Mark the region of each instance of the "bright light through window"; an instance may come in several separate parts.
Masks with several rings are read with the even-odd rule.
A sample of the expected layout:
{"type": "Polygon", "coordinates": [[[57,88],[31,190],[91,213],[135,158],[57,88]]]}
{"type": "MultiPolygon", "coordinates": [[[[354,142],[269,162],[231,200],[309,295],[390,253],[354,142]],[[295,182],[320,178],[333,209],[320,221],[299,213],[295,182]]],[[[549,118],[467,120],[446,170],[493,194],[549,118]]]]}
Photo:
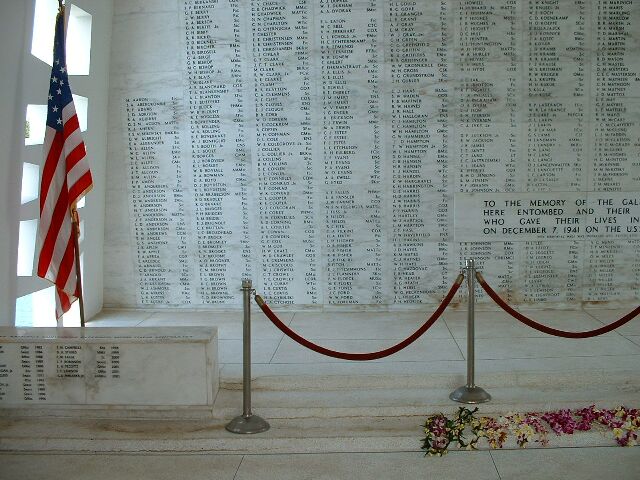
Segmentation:
{"type": "MultiPolygon", "coordinates": [[[[72,75],[90,75],[90,61],[91,39],[92,16],[88,13],[75,5],[71,5],[68,20],[66,38],[66,50],[68,73],[72,75]]],[[[36,57],[51,66],[53,58],[53,45],[55,30],[55,21],[58,9],[58,0],[36,0],[35,7],[34,23],[31,52],[36,57]]]]}
{"type": "Polygon", "coordinates": [[[58,0],[36,0],[35,5],[33,32],[31,51],[33,55],[52,67],[53,53],[53,44],[55,29],[55,21],[58,9],[58,0]]]}
{"type": "Polygon", "coordinates": [[[34,254],[38,221],[35,219],[32,220],[20,221],[19,232],[18,254],[17,271],[17,276],[32,276],[33,272],[34,254]]]}
{"type": "Polygon", "coordinates": [[[39,186],[39,166],[29,163],[23,163],[23,170],[21,192],[21,204],[25,204],[38,198],[39,194],[38,192],[39,186]]]}
{"type": "Polygon", "coordinates": [[[77,301],[72,304],[71,308],[68,312],[64,314],[63,319],[63,327],[80,327],[81,325],[80,318],[79,301],[77,301]]]}
{"type": "MultiPolygon", "coordinates": [[[[16,300],[16,308],[15,327],[57,327],[57,322],[55,316],[55,291],[53,286],[21,297],[16,300]]],[[[68,327],[76,327],[80,326],[79,302],[75,301],[71,308],[63,317],[63,326],[68,327]]]]}
{"type": "Polygon", "coordinates": [[[90,71],[91,29],[92,23],[92,16],[88,13],[75,5],[72,4],[69,17],[66,42],[68,71],[69,75],[89,75],[90,71]]]}
{"type": "Polygon", "coordinates": [[[16,314],[15,323],[16,327],[57,327],[55,315],[55,294],[54,287],[50,287],[16,299],[16,314]]]}
{"type": "MultiPolygon", "coordinates": [[[[43,145],[46,129],[47,109],[47,105],[43,105],[27,104],[26,118],[25,141],[25,145],[43,145]]],[[[80,125],[81,131],[86,131],[88,126],[88,98],[80,95],[73,95],[74,104],[80,125]]]]}
{"type": "Polygon", "coordinates": [[[78,95],[73,94],[74,104],[80,127],[82,131],[86,131],[88,122],[87,120],[88,104],[88,98],[78,95]]]}
{"type": "Polygon", "coordinates": [[[27,106],[26,117],[26,123],[27,127],[25,131],[25,145],[39,145],[43,144],[45,135],[46,127],[47,105],[40,105],[28,104],[27,106]]]}

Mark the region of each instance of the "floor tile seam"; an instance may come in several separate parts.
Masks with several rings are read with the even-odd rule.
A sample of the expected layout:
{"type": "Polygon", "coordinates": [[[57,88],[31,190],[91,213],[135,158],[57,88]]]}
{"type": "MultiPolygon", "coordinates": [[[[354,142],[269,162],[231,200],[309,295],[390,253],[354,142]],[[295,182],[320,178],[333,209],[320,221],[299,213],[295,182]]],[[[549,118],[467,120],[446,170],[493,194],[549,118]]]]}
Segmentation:
{"type": "MultiPolygon", "coordinates": [[[[361,365],[368,364],[384,365],[393,363],[400,364],[412,363],[413,364],[432,363],[427,360],[403,360],[383,361],[379,360],[365,361],[343,361],[339,360],[322,362],[314,359],[309,359],[308,361],[300,362],[272,362],[268,365],[304,365],[306,366],[316,364],[341,364],[348,365],[357,364],[361,365]]],[[[464,362],[464,359],[439,359],[434,361],[438,362],[445,361],[449,361],[464,362]]]]}
{"type": "MultiPolygon", "coordinates": [[[[368,341],[391,340],[405,340],[410,334],[405,337],[389,337],[367,338],[348,338],[340,337],[342,338],[332,337],[304,337],[311,341],[368,341]]],[[[453,337],[431,338],[425,337],[425,339],[432,340],[453,340],[453,337]]],[[[292,338],[291,341],[296,342],[292,338]]]]}
{"type": "MultiPolygon", "coordinates": [[[[279,338],[276,347],[271,355],[268,363],[266,364],[272,364],[272,363],[280,348],[285,337],[285,333],[282,333],[279,338]]],[[[291,320],[292,321],[293,319],[293,315],[291,320]]]]}
{"type": "MultiPolygon", "coordinates": [[[[254,342],[256,341],[261,342],[274,342],[278,340],[282,337],[283,334],[281,334],[277,337],[267,338],[257,338],[259,339],[254,338],[250,339],[254,342]]],[[[224,339],[219,339],[219,341],[230,342],[241,342],[244,340],[241,338],[222,338],[224,339]]]]}
{"type": "MultiPolygon", "coordinates": [[[[465,354],[465,352],[460,344],[460,343],[457,338],[453,337],[453,341],[454,341],[458,349],[458,351],[462,358],[462,361],[466,362],[467,357],[465,354]]],[[[465,344],[466,346],[466,342],[465,340],[465,344]]]]}
{"type": "MultiPolygon", "coordinates": [[[[218,341],[221,342],[228,342],[232,341],[237,342],[241,342],[244,340],[240,337],[236,338],[228,338],[230,337],[220,338],[219,336],[218,341]]],[[[273,341],[273,342],[277,341],[280,337],[273,337],[269,338],[252,338],[253,341],[268,342],[273,341]]]]}
{"type": "MultiPolygon", "coordinates": [[[[372,330],[378,328],[390,328],[399,327],[404,328],[411,332],[415,331],[422,326],[425,322],[420,320],[415,322],[387,322],[383,323],[364,321],[359,321],[348,319],[344,319],[337,323],[337,328],[346,326],[350,326],[353,328],[363,328],[365,327],[372,330]]],[[[298,328],[303,329],[308,328],[312,328],[322,322],[307,322],[301,323],[299,320],[297,323],[293,322],[291,324],[292,328],[298,328]]],[[[326,322],[329,323],[335,323],[333,322],[326,322]]],[[[330,326],[336,326],[335,324],[330,326]]]]}
{"type": "Polygon", "coordinates": [[[597,319],[599,318],[595,316],[596,312],[601,313],[618,312],[617,315],[623,315],[632,311],[637,308],[638,304],[634,302],[634,304],[623,307],[611,308],[606,308],[600,309],[594,308],[582,309],[581,311],[597,319]]]}
{"type": "MultiPolygon", "coordinates": [[[[389,365],[398,364],[399,367],[406,363],[421,364],[429,364],[452,363],[451,368],[453,369],[466,364],[466,359],[458,359],[454,360],[435,360],[431,361],[419,360],[408,360],[370,361],[366,362],[360,361],[345,361],[335,360],[330,363],[345,365],[353,365],[357,371],[363,366],[372,363],[378,365],[382,364],[389,365]]],[[[476,363],[481,362],[498,362],[507,363],[513,360],[524,360],[528,361],[541,360],[572,359],[580,358],[609,359],[612,357],[623,357],[626,355],[608,355],[606,356],[599,355],[591,357],[577,356],[569,357],[553,357],[555,356],[541,357],[499,358],[484,358],[480,359],[476,358],[476,363]]],[[[265,367],[270,365],[279,366],[298,366],[304,369],[309,363],[308,361],[298,362],[275,361],[270,363],[260,362],[252,362],[253,366],[265,367]]],[[[241,362],[225,362],[220,364],[221,367],[233,368],[243,363],[241,362]]],[[[510,369],[509,373],[525,373],[530,371],[530,369],[522,369],[516,370],[510,369]]],[[[634,368],[634,366],[622,366],[615,369],[627,371],[634,368]]],[[[304,371],[293,371],[292,374],[299,375],[303,375],[308,372],[304,371]]],[[[543,366],[535,366],[543,372],[551,372],[543,366]]],[[[596,368],[603,370],[608,367],[600,365],[596,368]]],[[[596,367],[587,367],[583,369],[591,370],[596,367]]],[[[501,369],[493,373],[504,373],[501,369]]],[[[448,368],[439,372],[449,372],[448,368]]],[[[638,354],[632,354],[631,357],[638,357],[638,354]]],[[[323,372],[327,374],[340,372],[323,372]]],[[[263,373],[268,376],[268,370],[263,373]]]]}
{"type": "MultiPolygon", "coordinates": [[[[409,363],[416,364],[428,364],[430,361],[418,360],[394,360],[385,361],[384,359],[374,360],[355,360],[353,361],[337,359],[333,360],[334,357],[329,357],[319,354],[317,355],[330,360],[324,360],[321,358],[309,358],[304,361],[288,362],[277,359],[271,362],[270,365],[301,365],[324,364],[352,364],[350,363],[359,364],[368,364],[385,365],[390,363],[405,364],[409,363]]],[[[450,361],[464,361],[464,359],[451,359],[450,361]]]]}
{"type": "Polygon", "coordinates": [[[151,318],[158,312],[147,312],[147,315],[135,326],[139,326],[146,321],[153,319],[151,318]]]}
{"type": "Polygon", "coordinates": [[[580,358],[598,358],[625,357],[630,356],[635,357],[640,356],[640,351],[639,353],[617,354],[609,354],[587,355],[578,355],[556,356],[548,356],[526,357],[513,357],[491,358],[484,358],[478,357],[476,352],[476,361],[481,360],[495,361],[498,360],[525,360],[548,359],[557,359],[580,358]]]}
{"type": "Polygon", "coordinates": [[[384,455],[407,454],[420,454],[424,456],[423,452],[418,448],[415,450],[410,450],[402,449],[385,451],[373,450],[340,450],[316,452],[298,452],[300,451],[283,453],[274,452],[254,453],[245,454],[244,457],[277,456],[312,456],[335,455],[352,455],[356,454],[361,455],[384,455]]]}
{"type": "MultiPolygon", "coordinates": [[[[397,450],[382,451],[374,450],[342,450],[315,452],[292,452],[282,453],[276,452],[250,453],[242,455],[243,457],[280,456],[312,456],[335,455],[385,455],[408,454],[419,454],[423,457],[429,457],[420,449],[413,450],[399,449],[397,450]]],[[[524,451],[525,449],[517,447],[496,449],[487,447],[469,451],[464,449],[456,450],[449,450],[447,456],[463,456],[468,454],[487,453],[507,454],[511,452],[524,451]]],[[[587,449],[612,449],[617,450],[623,448],[615,445],[587,445],[583,446],[565,446],[531,447],[526,449],[535,451],[587,449]]],[[[195,454],[210,455],[241,455],[239,454],[229,454],[213,452],[194,453],[188,452],[189,455],[195,454]]],[[[122,455],[119,452],[114,455],[122,455]]],[[[638,448],[640,446],[636,446],[631,448],[638,448]]],[[[439,458],[434,457],[435,461],[439,458]]],[[[35,454],[40,454],[36,451],[35,454]]]]}
{"type": "Polygon", "coordinates": [[[625,339],[627,341],[631,343],[632,345],[640,347],[640,343],[638,343],[633,340],[627,336],[623,335],[620,336],[625,339]]]}
{"type": "MultiPolygon", "coordinates": [[[[144,327],[149,325],[141,325],[149,319],[144,319],[134,325],[134,327],[144,327]]],[[[152,326],[148,328],[154,328],[154,326],[152,326]]]]}
{"type": "MultiPolygon", "coordinates": [[[[501,339],[539,339],[548,338],[552,339],[559,338],[562,340],[568,340],[570,341],[575,339],[560,337],[552,335],[535,335],[513,336],[487,336],[475,334],[475,339],[478,340],[501,339]]],[[[610,331],[609,333],[590,338],[615,338],[610,331]]],[[[458,339],[466,340],[467,336],[453,336],[458,339]]]]}
{"type": "MultiPolygon", "coordinates": [[[[619,327],[619,328],[615,329],[607,334],[616,334],[618,335],[626,338],[626,334],[620,331],[621,330],[619,329],[623,327],[619,327]]],[[[590,314],[589,313],[590,316],[602,324],[603,326],[609,324],[604,321],[590,314]]]]}
{"type": "Polygon", "coordinates": [[[605,322],[588,311],[583,309],[582,311],[587,315],[603,325],[605,325],[605,322]]]}
{"type": "MultiPolygon", "coordinates": [[[[631,356],[633,357],[640,356],[640,351],[637,353],[615,354],[583,355],[551,356],[510,357],[502,357],[498,358],[488,357],[479,357],[476,351],[476,361],[480,360],[493,361],[550,359],[583,358],[599,358],[624,357],[631,356]]],[[[359,364],[372,363],[377,364],[402,363],[413,363],[417,364],[424,363],[431,363],[431,360],[396,360],[392,361],[374,360],[364,362],[360,361],[351,362],[349,361],[319,361],[311,358],[304,361],[287,362],[277,361],[279,362],[270,361],[268,365],[305,365],[321,363],[328,364],[352,364],[356,363],[359,364]]],[[[435,359],[434,362],[453,361],[463,362],[466,358],[461,359],[435,359]]],[[[251,363],[255,365],[257,363],[251,363]]],[[[265,362],[263,365],[267,365],[265,362]]]]}
{"type": "Polygon", "coordinates": [[[489,456],[491,460],[495,470],[498,480],[502,480],[502,477],[499,470],[494,457],[491,450],[488,450],[489,456]]]}
{"type": "MultiPolygon", "coordinates": [[[[270,365],[294,365],[307,366],[314,363],[326,363],[348,365],[359,365],[374,364],[378,365],[385,364],[404,364],[408,363],[417,364],[429,364],[438,362],[456,362],[460,364],[466,363],[466,358],[461,359],[448,359],[426,360],[393,360],[385,361],[381,360],[365,361],[342,361],[340,360],[321,362],[311,359],[304,361],[287,362],[283,361],[257,362],[252,362],[253,366],[259,365],[263,366],[270,365]]],[[[476,356],[476,363],[479,361],[492,361],[490,362],[517,360],[555,360],[585,358],[620,358],[629,356],[634,357],[640,357],[640,353],[631,353],[633,354],[587,355],[555,356],[521,357],[483,358],[476,356]]],[[[220,364],[229,366],[238,365],[242,365],[242,362],[225,362],[220,364]]],[[[518,370],[514,373],[521,373],[526,372],[529,370],[518,370]]]]}
{"type": "Polygon", "coordinates": [[[633,337],[638,337],[638,341],[636,341],[630,338],[626,337],[624,338],[626,338],[630,341],[636,345],[640,346],[640,336],[636,335],[633,335],[633,337]]]}
{"type": "MultiPolygon", "coordinates": [[[[543,446],[522,447],[496,448],[484,447],[479,449],[478,451],[486,451],[500,455],[504,454],[508,455],[510,452],[531,451],[568,450],[575,450],[608,449],[616,451],[623,451],[629,448],[640,448],[640,445],[636,445],[631,447],[623,447],[613,444],[604,445],[600,444],[592,445],[551,445],[543,446]]],[[[582,433],[589,433],[587,432],[579,432],[582,433]]]]}
{"type": "Polygon", "coordinates": [[[241,466],[245,458],[245,455],[242,455],[239,462],[235,472],[232,480],[234,480],[236,479],[241,466]]]}
{"type": "Polygon", "coordinates": [[[206,455],[226,457],[236,456],[240,457],[245,455],[232,452],[219,451],[213,452],[209,452],[196,450],[190,451],[97,451],[74,451],[70,450],[64,451],[52,450],[48,451],[28,450],[0,450],[0,456],[69,456],[106,456],[115,457],[119,456],[136,457],[159,456],[181,456],[185,457],[192,456],[202,456],[206,455]]]}
{"type": "Polygon", "coordinates": [[[452,331],[445,318],[443,318],[442,321],[447,329],[449,333],[449,334],[454,341],[456,345],[458,348],[459,352],[463,359],[464,359],[464,355],[460,347],[460,346],[456,340],[455,336],[452,331]]]}

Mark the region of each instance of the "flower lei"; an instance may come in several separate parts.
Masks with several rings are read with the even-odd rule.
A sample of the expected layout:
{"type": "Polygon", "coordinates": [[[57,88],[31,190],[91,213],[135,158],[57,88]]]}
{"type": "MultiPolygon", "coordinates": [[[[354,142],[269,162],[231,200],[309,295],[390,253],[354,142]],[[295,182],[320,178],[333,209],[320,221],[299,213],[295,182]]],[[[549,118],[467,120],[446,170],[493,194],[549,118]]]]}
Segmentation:
{"type": "Polygon", "coordinates": [[[617,445],[628,446],[636,445],[640,431],[640,410],[627,408],[622,406],[612,409],[597,409],[594,404],[585,408],[574,410],[565,409],[542,413],[535,412],[521,413],[511,413],[496,418],[484,416],[478,417],[474,415],[479,409],[470,410],[465,407],[460,407],[456,415],[450,419],[441,412],[427,417],[424,426],[425,438],[422,439],[422,449],[429,455],[439,456],[446,454],[451,444],[457,444],[458,448],[476,449],[480,439],[485,439],[491,449],[502,448],[511,434],[521,449],[532,441],[546,447],[549,443],[548,438],[549,430],[546,425],[558,436],[564,434],[572,434],[577,431],[590,431],[594,425],[601,425],[613,432],[617,445]],[[469,440],[464,436],[470,434],[469,440]]]}

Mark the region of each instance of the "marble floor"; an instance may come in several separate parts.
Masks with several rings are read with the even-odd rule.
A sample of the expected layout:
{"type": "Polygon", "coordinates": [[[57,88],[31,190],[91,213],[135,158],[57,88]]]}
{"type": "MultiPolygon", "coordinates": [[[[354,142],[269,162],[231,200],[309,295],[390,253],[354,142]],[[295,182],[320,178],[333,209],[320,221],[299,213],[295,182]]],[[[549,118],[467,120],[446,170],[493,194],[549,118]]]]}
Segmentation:
{"type": "MultiPolygon", "coordinates": [[[[106,310],[87,323],[89,327],[218,326],[221,387],[214,410],[219,417],[215,429],[192,434],[205,445],[225,445],[225,451],[208,446],[206,452],[164,449],[162,453],[152,451],[153,444],[164,440],[156,434],[152,441],[139,434],[138,451],[75,454],[71,452],[31,451],[0,452],[0,480],[41,478],[70,480],[77,479],[320,479],[423,478],[446,479],[640,479],[640,448],[605,447],[601,440],[563,444],[552,441],[552,448],[466,452],[453,451],[443,458],[424,457],[419,449],[420,422],[430,411],[454,411],[458,407],[446,398],[453,387],[464,383],[466,364],[466,311],[449,311],[424,336],[399,354],[373,362],[343,362],[310,352],[281,334],[258,310],[253,313],[253,360],[254,410],[272,421],[272,430],[259,439],[229,434],[221,428],[228,419],[241,412],[242,320],[240,312],[146,312],[126,310],[106,310]],[[382,422],[364,433],[360,427],[365,414],[382,422]],[[343,439],[332,430],[342,427],[346,433],[343,439]],[[358,429],[360,438],[345,438],[358,429]],[[287,431],[304,426],[293,434],[287,431]]],[[[522,325],[499,311],[477,311],[476,380],[493,394],[494,400],[482,407],[481,412],[501,412],[516,409],[581,406],[603,402],[611,407],[621,403],[640,408],[640,318],[609,334],[589,340],[569,340],[550,337],[522,325]]],[[[409,335],[424,321],[425,313],[319,312],[289,312],[279,315],[296,332],[327,347],[354,352],[382,349],[409,335]]],[[[546,324],[566,330],[595,329],[623,315],[630,309],[537,310],[524,313],[546,324]]],[[[71,426],[66,438],[95,439],[97,434],[80,423],[71,426]]],[[[56,430],[55,425],[31,421],[33,431],[56,430]]]]}
{"type": "Polygon", "coordinates": [[[275,455],[220,455],[210,454],[120,455],[0,454],[0,479],[13,480],[46,478],[50,480],[171,480],[184,478],[191,480],[303,480],[369,480],[373,479],[496,480],[601,480],[607,478],[619,480],[637,480],[640,476],[640,448],[595,447],[534,450],[511,450],[464,452],[452,452],[442,457],[425,457],[415,452],[297,454],[275,455]]]}
{"type": "MultiPolygon", "coordinates": [[[[476,359],[481,363],[530,359],[537,361],[560,359],[595,357],[613,357],[613,365],[617,357],[640,356],[640,318],[635,319],[619,329],[602,336],[583,340],[562,339],[549,336],[521,324],[502,311],[477,311],[476,316],[476,359]]],[[[278,313],[281,319],[302,336],[330,348],[354,352],[382,349],[406,337],[422,324],[429,312],[290,312],[278,313]]],[[[217,326],[219,335],[220,361],[224,367],[242,362],[242,316],[240,312],[184,312],[166,311],[156,312],[128,310],[105,310],[87,323],[87,327],[105,327],[217,326]]],[[[466,310],[448,311],[424,336],[409,347],[395,355],[372,363],[399,364],[415,363],[464,362],[466,346],[466,310]]],[[[253,363],[257,365],[354,364],[316,354],[295,343],[273,326],[260,311],[254,309],[252,315],[252,343],[253,363]]],[[[629,312],[631,308],[625,309],[536,310],[520,310],[525,314],[550,326],[566,330],[585,330],[597,328],[629,312]]],[[[636,365],[640,367],[640,357],[635,357],[636,365]]]]}

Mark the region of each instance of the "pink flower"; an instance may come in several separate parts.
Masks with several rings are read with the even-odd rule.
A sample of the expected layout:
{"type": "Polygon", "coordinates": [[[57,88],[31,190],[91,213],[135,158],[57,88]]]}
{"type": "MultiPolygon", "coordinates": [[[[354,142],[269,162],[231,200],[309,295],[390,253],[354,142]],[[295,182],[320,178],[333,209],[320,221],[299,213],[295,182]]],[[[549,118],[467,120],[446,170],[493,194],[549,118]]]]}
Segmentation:
{"type": "Polygon", "coordinates": [[[618,445],[629,446],[637,444],[640,431],[640,410],[620,406],[614,409],[597,409],[594,404],[590,406],[575,410],[563,409],[544,413],[530,412],[524,414],[516,413],[497,418],[473,416],[478,409],[471,410],[461,407],[454,418],[450,419],[441,413],[429,416],[424,425],[425,436],[422,448],[426,450],[427,454],[440,456],[446,453],[450,444],[457,444],[459,448],[475,449],[479,439],[485,438],[491,448],[502,448],[507,440],[509,433],[513,434],[518,445],[522,448],[534,440],[544,446],[548,445],[548,430],[543,422],[547,422],[556,435],[571,434],[577,431],[590,431],[595,421],[611,430],[618,445]],[[468,442],[464,436],[469,430],[473,436],[468,442]]]}

